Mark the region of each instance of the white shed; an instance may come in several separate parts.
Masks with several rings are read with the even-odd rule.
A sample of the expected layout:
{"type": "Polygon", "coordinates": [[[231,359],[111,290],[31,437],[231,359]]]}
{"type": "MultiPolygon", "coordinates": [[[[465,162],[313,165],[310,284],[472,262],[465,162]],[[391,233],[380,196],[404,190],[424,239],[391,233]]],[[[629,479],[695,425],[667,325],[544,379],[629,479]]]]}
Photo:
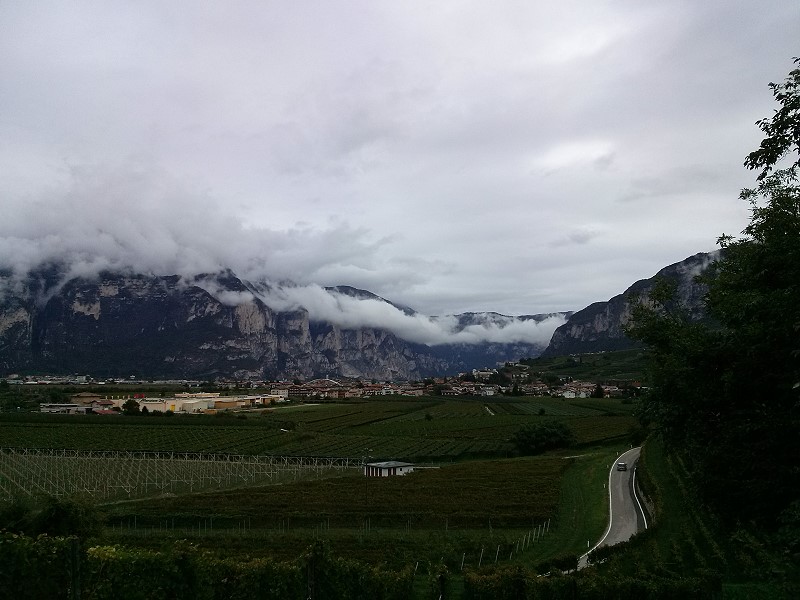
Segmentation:
{"type": "Polygon", "coordinates": [[[413,464],[405,462],[393,461],[367,463],[364,468],[364,475],[368,477],[377,477],[398,476],[407,474],[413,472],[414,468],[413,464]]]}

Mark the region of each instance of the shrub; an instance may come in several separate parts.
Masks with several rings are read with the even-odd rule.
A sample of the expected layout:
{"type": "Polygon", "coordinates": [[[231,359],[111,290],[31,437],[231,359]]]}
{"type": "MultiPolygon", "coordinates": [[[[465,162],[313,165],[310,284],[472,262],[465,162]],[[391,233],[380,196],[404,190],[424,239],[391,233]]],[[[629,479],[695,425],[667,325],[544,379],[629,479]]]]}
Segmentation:
{"type": "Polygon", "coordinates": [[[534,455],[549,450],[568,446],[575,443],[574,434],[568,426],[562,422],[556,421],[545,421],[545,422],[528,425],[522,428],[515,433],[512,439],[519,455],[534,455]]]}

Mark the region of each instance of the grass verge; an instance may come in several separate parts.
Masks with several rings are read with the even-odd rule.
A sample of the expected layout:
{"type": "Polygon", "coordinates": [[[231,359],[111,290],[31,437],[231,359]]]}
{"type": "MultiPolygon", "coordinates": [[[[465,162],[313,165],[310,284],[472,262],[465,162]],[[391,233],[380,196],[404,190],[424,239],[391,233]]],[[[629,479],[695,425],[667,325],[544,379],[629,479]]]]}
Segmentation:
{"type": "Polygon", "coordinates": [[[562,478],[560,501],[555,525],[550,535],[524,555],[521,561],[530,565],[555,557],[567,555],[580,555],[587,551],[587,541],[592,547],[602,536],[607,526],[608,518],[607,482],[609,469],[620,452],[621,448],[597,447],[571,458],[563,458],[573,462],[562,478]]]}

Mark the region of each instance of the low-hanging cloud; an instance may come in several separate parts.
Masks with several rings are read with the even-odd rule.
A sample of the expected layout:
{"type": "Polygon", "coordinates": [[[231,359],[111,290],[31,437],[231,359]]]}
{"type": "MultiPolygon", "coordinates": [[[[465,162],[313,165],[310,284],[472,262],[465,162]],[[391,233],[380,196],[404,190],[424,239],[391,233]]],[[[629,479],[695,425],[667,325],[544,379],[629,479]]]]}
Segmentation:
{"type": "MultiPolygon", "coordinates": [[[[312,320],[334,324],[344,329],[373,328],[388,330],[404,340],[429,345],[495,343],[507,344],[516,343],[526,343],[544,346],[548,343],[555,329],[566,321],[562,314],[554,314],[540,321],[495,314],[489,315],[479,323],[461,326],[456,316],[429,316],[414,312],[403,310],[381,298],[355,297],[312,284],[303,286],[292,285],[262,286],[253,286],[253,293],[273,310],[280,311],[307,310],[312,320]]],[[[236,303],[253,299],[249,291],[233,294],[219,288],[213,281],[201,281],[196,283],[225,303],[236,303]]]]}
{"type": "Polygon", "coordinates": [[[432,317],[401,309],[383,299],[354,297],[332,291],[315,282],[333,274],[364,274],[379,279],[384,269],[394,281],[420,281],[419,259],[405,263],[390,259],[382,262],[379,251],[391,238],[373,239],[369,231],[338,222],[323,230],[300,226],[286,230],[247,226],[207,194],[197,192],[152,166],[141,164],[118,169],[72,168],[66,189],[49,191],[38,197],[13,200],[4,208],[0,225],[0,267],[13,276],[4,278],[5,286],[13,286],[40,265],[57,264],[63,269],[62,282],[75,277],[93,278],[105,271],[181,276],[187,284],[200,285],[225,305],[236,305],[259,298],[276,311],[306,309],[312,320],[332,323],[348,330],[366,327],[389,330],[405,340],[429,345],[490,342],[546,344],[562,318],[555,317],[539,322],[506,316],[483,324],[460,327],[456,317],[432,317]],[[229,290],[218,284],[212,274],[229,269],[246,281],[261,282],[248,291],[229,290]]]}

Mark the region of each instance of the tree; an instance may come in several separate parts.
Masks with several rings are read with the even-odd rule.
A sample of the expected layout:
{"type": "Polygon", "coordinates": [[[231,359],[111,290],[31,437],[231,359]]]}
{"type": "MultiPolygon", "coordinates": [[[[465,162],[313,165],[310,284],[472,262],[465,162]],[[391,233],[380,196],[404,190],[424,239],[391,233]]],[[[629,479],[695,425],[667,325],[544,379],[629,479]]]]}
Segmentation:
{"type": "Polygon", "coordinates": [[[135,400],[131,398],[127,400],[122,406],[122,411],[124,415],[133,416],[140,414],[140,407],[139,403],[135,400]]]}
{"type": "Polygon", "coordinates": [[[800,195],[797,182],[800,142],[800,69],[795,68],[783,84],[769,84],[780,107],[771,118],[756,122],[766,135],[759,148],[746,158],[745,167],[759,170],[756,188],[743,190],[740,197],[751,205],[751,220],[740,237],[720,236],[721,256],[701,279],[709,286],[706,301],[709,322],[692,322],[666,286],[658,286],[647,301],[636,308],[629,335],[646,343],[651,352],[651,388],[643,406],[643,420],[652,424],[674,451],[681,453],[695,480],[714,510],[731,521],[748,520],[774,523],[796,497],[800,476],[795,464],[800,426],[798,407],[800,399],[800,195]],[[780,169],[780,160],[791,157],[787,167],[780,169]]]}
{"type": "MultiPolygon", "coordinates": [[[[771,119],[761,119],[755,123],[765,135],[758,149],[747,156],[744,163],[748,169],[762,169],[756,180],[762,181],[768,178],[782,159],[794,153],[794,162],[785,169],[795,180],[800,163],[800,68],[795,68],[789,74],[783,84],[770,83],[769,86],[779,106],[771,119]]],[[[800,58],[795,57],[793,62],[800,67],[800,58]]]]}
{"type": "Polygon", "coordinates": [[[605,394],[603,387],[598,383],[595,387],[591,394],[592,399],[593,398],[604,398],[605,394]]]}
{"type": "Polygon", "coordinates": [[[0,529],[35,536],[43,534],[62,536],[74,535],[86,537],[96,534],[100,528],[100,519],[92,505],[72,499],[45,496],[32,499],[16,499],[12,502],[0,505],[0,529]]]}
{"type": "Polygon", "coordinates": [[[48,391],[47,395],[49,403],[66,403],[68,400],[66,393],[62,390],[58,389],[52,389],[48,391]]]}
{"type": "Polygon", "coordinates": [[[548,450],[571,446],[575,441],[573,433],[567,425],[558,421],[545,421],[545,422],[525,426],[515,433],[512,440],[517,450],[520,455],[534,455],[548,450]]]}
{"type": "Polygon", "coordinates": [[[510,383],[512,381],[505,372],[501,371],[492,372],[489,376],[488,381],[489,384],[504,386],[510,383]]]}

